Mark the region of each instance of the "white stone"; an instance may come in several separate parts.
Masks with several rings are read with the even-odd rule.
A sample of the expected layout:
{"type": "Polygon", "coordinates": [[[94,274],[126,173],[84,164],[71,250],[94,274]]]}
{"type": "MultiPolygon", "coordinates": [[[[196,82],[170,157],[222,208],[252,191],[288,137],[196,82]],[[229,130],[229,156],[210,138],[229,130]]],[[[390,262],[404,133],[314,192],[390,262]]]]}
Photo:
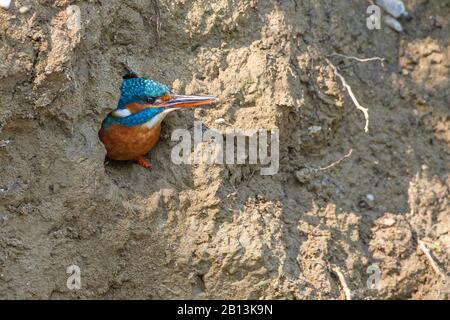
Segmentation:
{"type": "Polygon", "coordinates": [[[383,220],[383,224],[387,226],[393,226],[396,222],[396,220],[392,218],[384,218],[383,220]]]}
{"type": "Polygon", "coordinates": [[[309,133],[311,134],[315,134],[321,131],[322,129],[322,127],[320,126],[312,126],[308,128],[309,133]]]}
{"type": "Polygon", "coordinates": [[[373,202],[375,198],[373,194],[367,194],[366,197],[369,201],[373,202]]]}
{"type": "Polygon", "coordinates": [[[215,121],[216,124],[221,124],[225,123],[225,119],[221,118],[217,119],[215,121]]]}
{"type": "Polygon", "coordinates": [[[0,0],[0,8],[2,8],[8,10],[10,8],[11,0],[0,0]]]}
{"type": "Polygon", "coordinates": [[[401,16],[406,15],[408,14],[404,5],[403,1],[399,0],[376,0],[376,4],[381,7],[387,12],[394,17],[397,18],[401,16]]]}
{"type": "Polygon", "coordinates": [[[387,25],[394,30],[400,33],[403,31],[403,27],[402,27],[401,23],[391,16],[386,16],[384,20],[385,24],[387,25]]]}
{"type": "Polygon", "coordinates": [[[0,143],[0,147],[5,147],[10,144],[11,141],[9,140],[1,140],[0,143]]]}
{"type": "Polygon", "coordinates": [[[24,6],[19,8],[19,13],[23,14],[27,13],[30,9],[30,7],[24,6]]]}

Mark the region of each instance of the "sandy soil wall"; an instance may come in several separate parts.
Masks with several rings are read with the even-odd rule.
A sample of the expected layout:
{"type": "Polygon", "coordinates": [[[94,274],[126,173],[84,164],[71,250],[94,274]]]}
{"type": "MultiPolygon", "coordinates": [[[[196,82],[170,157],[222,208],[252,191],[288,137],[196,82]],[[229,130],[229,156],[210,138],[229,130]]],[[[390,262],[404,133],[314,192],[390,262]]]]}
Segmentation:
{"type": "Polygon", "coordinates": [[[404,23],[405,33],[401,35],[383,25],[381,30],[366,29],[367,1],[305,0],[274,1],[264,0],[101,0],[87,1],[13,0],[9,10],[0,9],[0,298],[214,298],[345,299],[344,281],[355,299],[428,298],[449,299],[450,288],[432,268],[420,245],[423,241],[441,270],[448,272],[450,264],[450,95],[450,1],[406,0],[414,20],[404,23]],[[129,69],[170,86],[178,93],[218,95],[221,102],[216,108],[174,113],[164,123],[162,139],[148,157],[154,168],[149,171],[131,163],[104,163],[105,151],[96,134],[104,117],[117,105],[122,75],[129,69]],[[194,119],[222,133],[231,127],[245,129],[280,128],[280,170],[275,176],[260,176],[258,165],[176,165],[171,162],[171,132],[177,128],[193,129],[194,119]],[[364,132],[364,115],[357,110],[329,63],[334,64],[345,78],[362,104],[370,110],[369,133],[364,132]],[[68,290],[66,268],[74,264],[81,268],[82,290],[68,290]],[[334,53],[363,57],[385,57],[383,65],[378,61],[360,63],[336,56],[328,57],[334,53]],[[378,289],[367,288],[374,266],[380,270],[381,281],[378,289]],[[327,170],[318,171],[352,151],[350,156],[327,170]]]}

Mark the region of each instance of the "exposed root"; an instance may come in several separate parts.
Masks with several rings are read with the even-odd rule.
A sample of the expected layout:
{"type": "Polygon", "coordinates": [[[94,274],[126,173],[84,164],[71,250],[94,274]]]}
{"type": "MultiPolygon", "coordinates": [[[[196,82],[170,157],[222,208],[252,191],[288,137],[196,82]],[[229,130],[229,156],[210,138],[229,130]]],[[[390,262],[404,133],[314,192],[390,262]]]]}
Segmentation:
{"type": "Polygon", "coordinates": [[[161,38],[161,25],[160,10],[158,0],[152,0],[152,5],[154,9],[155,15],[154,19],[156,27],[156,32],[157,40],[160,40],[161,38]]]}
{"type": "Polygon", "coordinates": [[[365,125],[364,130],[367,134],[368,131],[369,123],[369,117],[368,108],[363,107],[358,101],[355,96],[351,87],[346,81],[344,77],[339,73],[337,68],[329,59],[325,58],[328,63],[332,68],[335,74],[341,81],[343,85],[346,89],[357,109],[361,111],[364,115],[365,119],[365,125]]]}
{"type": "Polygon", "coordinates": [[[436,274],[438,274],[444,282],[445,284],[448,280],[448,278],[447,276],[441,269],[437,263],[434,259],[432,255],[430,250],[422,240],[419,240],[418,243],[419,243],[419,247],[423,253],[424,253],[427,258],[429,262],[436,274]]]}
{"type": "Polygon", "coordinates": [[[351,291],[348,286],[344,276],[343,274],[338,267],[332,267],[332,271],[336,274],[340,282],[344,292],[347,301],[348,300],[352,300],[352,295],[351,291]]]}
{"type": "MultiPolygon", "coordinates": [[[[341,81],[343,85],[346,89],[357,109],[361,111],[364,115],[365,119],[365,125],[364,130],[367,134],[369,127],[369,117],[368,108],[363,107],[358,101],[354,94],[352,89],[345,79],[339,72],[336,66],[327,58],[325,58],[328,63],[332,68],[335,74],[341,81]]],[[[378,57],[364,58],[360,58],[353,56],[349,56],[337,53],[333,53],[327,56],[330,57],[339,57],[357,61],[363,63],[373,61],[380,61],[382,64],[386,59],[378,57]]]]}
{"type": "Polygon", "coordinates": [[[362,63],[373,61],[380,61],[382,64],[385,60],[385,58],[378,57],[364,58],[360,58],[353,56],[349,56],[341,54],[335,53],[328,55],[328,57],[339,57],[357,61],[360,62],[364,62],[362,63]]]}
{"type": "Polygon", "coordinates": [[[332,163],[324,167],[320,167],[319,169],[320,171],[324,171],[329,169],[337,165],[347,158],[350,157],[353,151],[353,149],[350,149],[348,153],[332,163]]]}
{"type": "Polygon", "coordinates": [[[179,295],[179,293],[174,290],[163,284],[161,284],[161,286],[170,292],[175,295],[179,295]]]}

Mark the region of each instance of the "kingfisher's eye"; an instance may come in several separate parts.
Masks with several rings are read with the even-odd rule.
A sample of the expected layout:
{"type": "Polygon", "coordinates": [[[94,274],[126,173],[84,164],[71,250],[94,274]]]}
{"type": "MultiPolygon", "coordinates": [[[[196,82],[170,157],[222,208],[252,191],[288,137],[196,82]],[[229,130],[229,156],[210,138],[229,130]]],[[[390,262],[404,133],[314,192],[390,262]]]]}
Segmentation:
{"type": "Polygon", "coordinates": [[[146,97],[146,103],[153,104],[154,103],[156,99],[153,97],[146,97]]]}

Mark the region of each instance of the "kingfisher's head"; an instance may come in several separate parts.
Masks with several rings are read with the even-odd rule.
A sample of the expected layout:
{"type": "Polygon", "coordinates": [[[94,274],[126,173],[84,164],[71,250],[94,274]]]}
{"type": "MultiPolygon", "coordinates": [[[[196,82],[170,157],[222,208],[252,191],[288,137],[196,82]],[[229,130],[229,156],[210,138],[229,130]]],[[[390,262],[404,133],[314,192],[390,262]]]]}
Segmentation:
{"type": "Polygon", "coordinates": [[[124,75],[121,90],[121,94],[119,102],[118,109],[124,109],[127,105],[132,104],[148,104],[153,103],[159,98],[167,95],[171,92],[169,88],[162,84],[155,81],[142,78],[139,77],[134,74],[129,74],[125,76],[124,75]]]}
{"type": "Polygon", "coordinates": [[[213,96],[199,96],[177,95],[173,93],[167,86],[152,80],[141,78],[133,74],[123,77],[120,100],[117,109],[110,113],[103,123],[102,128],[106,129],[112,124],[119,124],[127,126],[145,125],[151,127],[160,124],[163,119],[171,112],[179,109],[207,105],[213,105],[218,102],[218,98],[213,96]]]}
{"type": "Polygon", "coordinates": [[[123,109],[132,104],[138,104],[147,107],[151,107],[165,109],[188,107],[192,107],[204,105],[214,104],[218,102],[218,98],[213,96],[200,96],[178,95],[175,94],[165,85],[155,81],[138,77],[133,74],[124,76],[121,89],[121,95],[118,106],[118,109],[123,109]]]}
{"type": "Polygon", "coordinates": [[[131,126],[145,123],[152,126],[160,123],[168,113],[179,109],[207,105],[212,105],[218,103],[218,98],[213,96],[199,96],[177,95],[173,93],[168,87],[158,82],[138,77],[134,74],[124,76],[122,84],[121,95],[117,109],[112,114],[114,122],[131,126]]]}

